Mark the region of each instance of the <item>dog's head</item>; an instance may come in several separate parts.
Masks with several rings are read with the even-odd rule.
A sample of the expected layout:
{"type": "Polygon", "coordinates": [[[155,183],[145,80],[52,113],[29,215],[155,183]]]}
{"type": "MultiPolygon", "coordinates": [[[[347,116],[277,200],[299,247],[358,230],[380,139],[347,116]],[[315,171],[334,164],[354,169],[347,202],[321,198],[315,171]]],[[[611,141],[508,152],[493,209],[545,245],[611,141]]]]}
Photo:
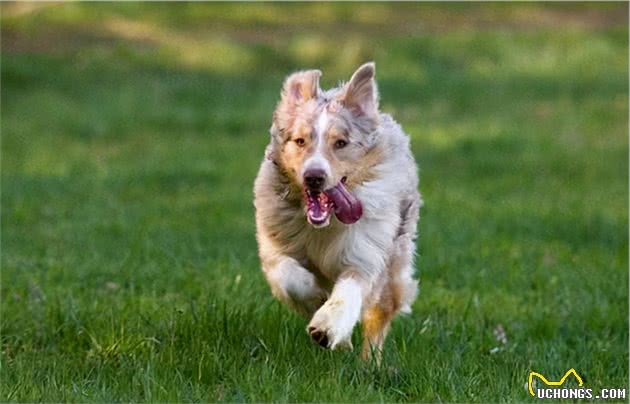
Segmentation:
{"type": "Polygon", "coordinates": [[[362,215],[362,204],[350,191],[363,174],[361,170],[374,141],[373,137],[379,121],[377,88],[375,81],[375,67],[372,62],[361,66],[352,76],[349,82],[331,90],[324,91],[319,88],[320,70],[311,70],[294,73],[285,80],[280,101],[274,113],[271,131],[274,159],[293,183],[302,190],[307,219],[314,227],[328,226],[333,210],[341,222],[348,224],[356,222],[362,215]]]}

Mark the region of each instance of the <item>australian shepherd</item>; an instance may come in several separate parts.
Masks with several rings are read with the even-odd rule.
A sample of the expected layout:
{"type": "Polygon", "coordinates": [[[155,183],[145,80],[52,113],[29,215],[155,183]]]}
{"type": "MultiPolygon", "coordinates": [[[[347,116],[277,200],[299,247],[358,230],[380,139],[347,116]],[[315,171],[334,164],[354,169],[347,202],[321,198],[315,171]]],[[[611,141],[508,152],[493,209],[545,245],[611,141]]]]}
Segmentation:
{"type": "Polygon", "coordinates": [[[362,357],[378,359],[391,321],[400,312],[409,312],[417,293],[417,281],[413,278],[415,243],[421,198],[418,188],[417,166],[410,149],[409,138],[390,115],[380,112],[374,62],[361,65],[346,84],[324,91],[319,86],[320,70],[297,71],[285,80],[270,130],[271,138],[254,185],[257,234],[262,269],[274,296],[308,319],[307,332],[314,341],[326,348],[352,348],[351,337],[355,324],[361,321],[363,340],[362,357]]]}

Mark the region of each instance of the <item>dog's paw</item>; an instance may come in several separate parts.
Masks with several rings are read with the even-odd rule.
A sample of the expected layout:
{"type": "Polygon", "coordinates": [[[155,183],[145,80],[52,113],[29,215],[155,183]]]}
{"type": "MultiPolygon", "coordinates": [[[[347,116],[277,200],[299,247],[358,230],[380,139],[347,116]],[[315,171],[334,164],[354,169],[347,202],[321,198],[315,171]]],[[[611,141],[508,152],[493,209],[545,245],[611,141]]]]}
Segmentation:
{"type": "Polygon", "coordinates": [[[342,340],[335,340],[334,335],[329,339],[329,331],[322,330],[312,326],[307,327],[307,331],[314,342],[324,348],[329,348],[333,350],[337,349],[348,350],[352,351],[353,347],[350,337],[342,340]]]}
{"type": "Polygon", "coordinates": [[[308,326],[307,331],[310,336],[316,343],[325,348],[329,348],[333,350],[340,349],[353,350],[351,339],[354,322],[350,322],[341,310],[340,305],[330,304],[330,300],[320,308],[315,314],[308,326]]]}

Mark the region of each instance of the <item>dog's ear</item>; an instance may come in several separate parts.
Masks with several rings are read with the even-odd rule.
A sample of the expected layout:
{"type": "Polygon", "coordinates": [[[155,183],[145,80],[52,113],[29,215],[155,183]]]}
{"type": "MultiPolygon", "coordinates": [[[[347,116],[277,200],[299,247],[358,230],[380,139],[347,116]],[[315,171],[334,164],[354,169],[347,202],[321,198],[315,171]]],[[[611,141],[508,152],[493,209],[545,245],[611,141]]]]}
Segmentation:
{"type": "Polygon", "coordinates": [[[294,73],[287,77],[284,83],[281,94],[281,99],[273,115],[272,135],[277,135],[281,138],[286,138],[287,134],[287,129],[291,127],[297,115],[297,107],[311,99],[317,97],[319,90],[319,79],[321,75],[321,71],[317,70],[309,70],[294,73]]]}
{"type": "Polygon", "coordinates": [[[342,94],[342,103],[355,114],[360,115],[364,115],[371,118],[378,118],[378,92],[375,80],[375,66],[374,62],[368,62],[359,67],[352,76],[349,82],[344,86],[344,90],[342,94]]]}
{"type": "Polygon", "coordinates": [[[316,97],[319,91],[319,80],[322,73],[318,70],[309,70],[307,71],[301,71],[292,74],[285,80],[282,91],[282,102],[296,105],[304,102],[316,97]]]}

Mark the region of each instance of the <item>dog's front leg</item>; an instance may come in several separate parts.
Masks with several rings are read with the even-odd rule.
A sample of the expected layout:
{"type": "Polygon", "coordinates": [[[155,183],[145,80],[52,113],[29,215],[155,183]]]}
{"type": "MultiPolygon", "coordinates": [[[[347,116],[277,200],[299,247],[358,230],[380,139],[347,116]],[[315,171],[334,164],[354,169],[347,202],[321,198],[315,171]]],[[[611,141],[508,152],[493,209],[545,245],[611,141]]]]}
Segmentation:
{"type": "Polygon", "coordinates": [[[322,346],[330,349],[341,348],[352,349],[351,335],[354,327],[360,317],[366,281],[360,277],[357,272],[349,271],[342,274],[338,279],[333,289],[331,296],[321,308],[316,312],[308,326],[307,331],[313,340],[322,346]]]}
{"type": "Polygon", "coordinates": [[[263,270],[273,293],[277,298],[287,304],[296,311],[308,319],[312,317],[316,310],[320,308],[327,298],[329,294],[319,284],[314,274],[309,271],[305,268],[296,260],[290,257],[285,256],[281,256],[271,260],[263,262],[263,270]]]}

